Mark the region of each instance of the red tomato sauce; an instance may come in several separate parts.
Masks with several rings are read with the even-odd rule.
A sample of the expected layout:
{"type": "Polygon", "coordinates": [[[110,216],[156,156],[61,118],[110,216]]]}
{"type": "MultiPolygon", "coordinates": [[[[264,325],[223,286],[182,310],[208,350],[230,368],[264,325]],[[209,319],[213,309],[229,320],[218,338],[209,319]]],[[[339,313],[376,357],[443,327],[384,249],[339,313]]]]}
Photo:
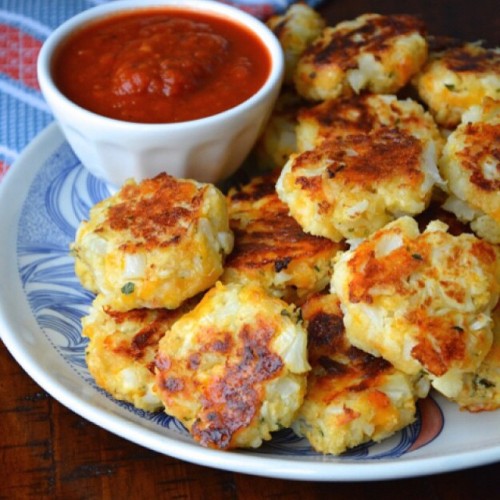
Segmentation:
{"type": "Polygon", "coordinates": [[[252,32],[242,25],[223,18],[188,10],[163,8],[134,11],[105,18],[77,32],[68,39],[56,55],[52,69],[56,84],[61,92],[78,105],[96,113],[120,120],[145,123],[166,123],[186,121],[209,116],[236,106],[257,92],[269,74],[271,62],[268,50],[252,32]]]}

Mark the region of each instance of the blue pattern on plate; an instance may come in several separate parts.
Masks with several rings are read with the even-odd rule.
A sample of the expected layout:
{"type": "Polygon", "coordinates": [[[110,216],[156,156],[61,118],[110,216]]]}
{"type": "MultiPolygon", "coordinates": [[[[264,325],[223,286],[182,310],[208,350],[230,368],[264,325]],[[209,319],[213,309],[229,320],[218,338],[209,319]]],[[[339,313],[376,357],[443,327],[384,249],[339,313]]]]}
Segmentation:
{"type": "MultiPolygon", "coordinates": [[[[85,348],[87,341],[81,337],[80,319],[86,312],[94,296],[81,287],[74,273],[74,262],[69,253],[69,247],[80,221],[88,216],[90,207],[110,194],[106,185],[86,172],[76,158],[67,143],[63,143],[40,168],[30,188],[23,207],[18,226],[17,254],[20,278],[35,318],[41,330],[68,365],[90,386],[120,407],[162,427],[187,435],[187,432],[180,422],[162,412],[152,413],[136,409],[130,404],[115,400],[108,394],[96,386],[86,367],[85,358],[85,348]]],[[[347,459],[375,459],[399,457],[407,451],[418,437],[421,427],[421,421],[419,417],[416,422],[382,443],[375,445],[369,443],[355,448],[342,456],[347,459]]],[[[298,437],[290,429],[275,433],[272,441],[264,444],[256,453],[279,455],[310,456],[317,455],[306,440],[298,437]]]]}

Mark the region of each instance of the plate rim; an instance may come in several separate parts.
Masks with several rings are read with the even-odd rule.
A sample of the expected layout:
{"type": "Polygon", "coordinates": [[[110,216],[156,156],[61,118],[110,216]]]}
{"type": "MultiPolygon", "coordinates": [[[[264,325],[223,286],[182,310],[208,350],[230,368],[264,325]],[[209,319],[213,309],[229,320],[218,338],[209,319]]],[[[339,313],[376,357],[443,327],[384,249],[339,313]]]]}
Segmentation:
{"type": "MultiPolygon", "coordinates": [[[[239,473],[279,479],[306,481],[324,481],[355,482],[397,479],[442,473],[484,465],[500,461],[500,445],[477,450],[469,449],[460,453],[440,454],[434,457],[403,456],[396,459],[383,459],[366,461],[345,459],[338,462],[321,461],[321,455],[316,462],[290,458],[285,459],[241,451],[223,451],[204,448],[196,443],[185,442],[165,435],[159,444],[158,433],[120,415],[95,407],[80,396],[75,395],[63,384],[42,369],[41,363],[31,356],[25,347],[21,337],[16,336],[15,311],[6,311],[4,292],[0,291],[0,338],[9,352],[28,375],[50,395],[70,410],[96,425],[122,438],[159,453],[195,464],[239,473]]],[[[14,242],[3,243],[0,247],[0,256],[13,258],[17,262],[16,248],[17,232],[22,208],[35,176],[41,169],[46,159],[66,141],[57,123],[53,122],[40,132],[20,154],[0,183],[0,214],[4,205],[14,211],[14,217],[0,217],[0,237],[15,231],[14,242]]],[[[20,281],[16,284],[22,291],[17,264],[12,272],[20,281]]],[[[6,259],[0,259],[0,271],[7,268],[6,259]]],[[[29,320],[41,331],[33,315],[29,320]]]]}

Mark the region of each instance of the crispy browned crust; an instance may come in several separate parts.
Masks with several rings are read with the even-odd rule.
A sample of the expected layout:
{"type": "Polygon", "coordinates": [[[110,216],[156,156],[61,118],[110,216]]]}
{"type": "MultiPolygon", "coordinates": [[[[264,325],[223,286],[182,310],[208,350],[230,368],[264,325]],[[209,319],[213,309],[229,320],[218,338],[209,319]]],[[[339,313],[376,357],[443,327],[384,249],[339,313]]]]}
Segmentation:
{"type": "MultiPolygon", "coordinates": [[[[376,107],[369,102],[375,95],[365,92],[358,95],[326,100],[313,107],[302,107],[297,114],[299,121],[306,123],[318,123],[320,139],[335,135],[364,134],[383,126],[376,107]]],[[[384,125],[399,128],[401,123],[408,128],[422,126],[422,115],[405,113],[399,101],[395,100],[389,104],[391,116],[391,122],[384,125]]]]}
{"type": "MultiPolygon", "coordinates": [[[[215,335],[213,331],[206,336],[210,340],[202,347],[201,352],[212,352],[224,355],[228,360],[224,372],[217,378],[202,388],[202,407],[191,429],[192,436],[204,446],[221,449],[230,447],[234,434],[247,427],[258,412],[264,398],[265,382],[279,376],[284,366],[283,360],[272,349],[270,345],[275,331],[275,325],[262,317],[256,317],[253,323],[244,324],[234,337],[227,333],[219,332],[215,335]],[[233,342],[236,337],[240,342],[233,342]]],[[[163,354],[157,358],[157,387],[163,400],[168,400],[170,394],[186,392],[185,399],[190,400],[189,372],[198,369],[199,359],[196,353],[190,357],[187,368],[173,364],[186,364],[185,360],[173,360],[163,354]],[[186,373],[186,378],[169,375],[173,373],[186,373]]]]}
{"type": "MultiPolygon", "coordinates": [[[[319,394],[323,394],[322,399],[327,404],[345,393],[363,391],[376,386],[380,382],[380,377],[393,371],[392,365],[384,359],[373,356],[351,345],[346,337],[344,328],[343,317],[338,299],[330,295],[317,295],[308,300],[302,307],[302,314],[307,326],[308,338],[308,353],[313,375],[309,380],[310,384],[308,390],[314,391],[315,397],[319,394]]],[[[382,394],[379,396],[387,403],[388,397],[382,394]]]]}
{"type": "MultiPolygon", "coordinates": [[[[137,309],[126,312],[122,312],[114,311],[109,308],[104,308],[104,312],[113,319],[116,324],[118,325],[126,321],[132,321],[145,326],[137,330],[132,339],[125,340],[118,344],[112,347],[112,352],[124,357],[128,358],[132,361],[138,361],[144,358],[146,351],[149,347],[155,347],[175,318],[179,316],[179,312],[162,309],[155,310],[143,309],[137,309]]],[[[154,362],[147,368],[154,374],[154,362]]]]}
{"type": "MultiPolygon", "coordinates": [[[[399,179],[401,185],[412,186],[418,186],[424,175],[420,168],[422,147],[421,141],[410,135],[394,129],[381,128],[368,134],[349,135],[344,137],[338,136],[327,139],[318,147],[313,150],[305,152],[296,157],[291,170],[299,171],[317,167],[320,162],[328,162],[326,171],[327,178],[349,185],[354,185],[361,188],[370,189],[383,181],[399,179]],[[358,154],[353,155],[350,151],[354,151],[358,154]]],[[[296,181],[302,188],[313,192],[322,189],[322,177],[298,175],[296,181]]]]}
{"type": "MultiPolygon", "coordinates": [[[[349,284],[349,302],[373,304],[372,290],[377,286],[393,289],[395,294],[409,298],[418,291],[406,286],[412,274],[420,272],[431,258],[433,247],[425,237],[420,237],[405,244],[384,257],[376,257],[373,244],[361,245],[349,263],[352,278],[349,284]]],[[[463,329],[454,322],[454,317],[449,315],[429,315],[425,307],[432,304],[424,304],[424,307],[417,308],[408,313],[407,320],[418,328],[418,343],[412,348],[412,356],[420,362],[430,372],[437,376],[443,375],[454,362],[467,358],[467,342],[463,329]]],[[[486,266],[491,266],[496,257],[492,246],[480,239],[473,243],[471,251],[480,262],[484,262],[486,266]]],[[[451,282],[441,281],[441,286],[446,290],[446,294],[460,303],[465,303],[464,291],[451,282]]],[[[461,250],[456,247],[443,258],[442,266],[456,267],[455,262],[459,261],[461,250]]]]}
{"type": "Polygon", "coordinates": [[[232,190],[228,196],[230,219],[230,225],[235,235],[235,245],[233,251],[226,260],[225,267],[242,270],[248,269],[271,268],[278,272],[299,261],[330,254],[343,247],[325,238],[314,236],[304,232],[300,225],[289,215],[287,206],[279,199],[275,189],[275,185],[279,172],[274,173],[254,179],[251,183],[237,190],[232,190]],[[239,223],[238,213],[243,213],[251,220],[243,226],[239,223]]]}
{"type": "MultiPolygon", "coordinates": [[[[175,321],[177,319],[192,308],[200,298],[196,297],[187,301],[177,309],[173,310],[160,308],[156,309],[139,308],[128,311],[117,311],[105,305],[103,311],[117,326],[117,330],[124,322],[132,322],[138,325],[137,330],[132,337],[123,340],[117,344],[114,343],[114,339],[110,337],[106,343],[109,347],[110,351],[119,355],[123,358],[129,358],[131,363],[134,361],[140,361],[145,358],[148,349],[152,348],[157,349],[159,341],[175,321]]],[[[154,375],[154,362],[151,362],[147,367],[154,375]]]]}
{"type": "Polygon", "coordinates": [[[327,100],[316,106],[309,108],[301,108],[298,113],[298,119],[306,121],[312,120],[318,122],[322,129],[330,128],[334,127],[335,133],[340,134],[367,132],[374,128],[378,119],[366,102],[367,93],[359,96],[327,100]]]}
{"type": "MultiPolygon", "coordinates": [[[[287,25],[289,20],[286,16],[282,16],[281,20],[275,24],[272,25],[271,28],[273,32],[279,40],[286,31],[287,25]]],[[[277,15],[276,20],[278,17],[277,15]]]]}
{"type": "Polygon", "coordinates": [[[478,74],[493,71],[499,72],[500,58],[500,54],[492,49],[467,44],[457,47],[452,47],[441,53],[439,57],[444,65],[450,70],[457,73],[467,73],[478,74]]]}
{"type": "Polygon", "coordinates": [[[425,28],[423,22],[416,17],[408,15],[390,15],[386,16],[377,16],[366,20],[361,27],[354,29],[341,29],[334,31],[328,28],[324,31],[324,35],[315,42],[305,51],[304,56],[310,58],[313,64],[318,66],[329,65],[334,65],[345,71],[356,67],[356,57],[362,52],[368,51],[380,54],[388,49],[388,40],[414,32],[425,34],[425,28]]]}
{"type": "Polygon", "coordinates": [[[154,178],[146,180],[139,184],[131,183],[125,185],[120,192],[120,201],[109,208],[107,222],[111,230],[119,232],[126,231],[130,232],[130,240],[122,245],[122,249],[131,252],[139,249],[144,250],[175,245],[186,233],[190,223],[198,218],[199,213],[206,187],[199,188],[191,182],[182,182],[166,174],[161,174],[154,178]]]}
{"type": "Polygon", "coordinates": [[[471,183],[479,190],[488,193],[494,193],[500,190],[500,179],[498,177],[485,177],[482,166],[488,158],[494,158],[499,166],[500,164],[500,126],[487,123],[477,122],[466,124],[464,132],[465,140],[465,147],[456,153],[460,163],[461,167],[467,174],[471,183]]]}

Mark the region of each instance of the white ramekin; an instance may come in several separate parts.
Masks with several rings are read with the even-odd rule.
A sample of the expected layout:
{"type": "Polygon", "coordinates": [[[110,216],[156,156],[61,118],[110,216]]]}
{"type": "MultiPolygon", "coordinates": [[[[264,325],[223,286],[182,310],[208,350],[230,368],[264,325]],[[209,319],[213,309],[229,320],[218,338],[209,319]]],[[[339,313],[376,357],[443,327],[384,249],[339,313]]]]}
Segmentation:
{"type": "Polygon", "coordinates": [[[101,5],[82,12],[59,26],[46,40],[39,54],[37,67],[39,83],[43,94],[66,138],[83,165],[95,176],[115,186],[121,186],[126,179],[133,178],[138,181],[165,172],[180,178],[190,178],[205,182],[216,182],[229,176],[240,166],[260,134],[280,90],[284,70],[283,51],[278,41],[271,31],[259,20],[241,10],[216,1],[206,0],[120,0],[101,5]],[[159,6],[177,7],[222,16],[244,25],[258,36],[268,49],[271,61],[271,67],[267,80],[255,94],[242,103],[228,110],[206,118],[178,123],[154,124],[134,123],[108,118],[82,108],[63,95],[54,83],[51,70],[53,59],[59,47],[74,31],[109,15],[140,8],[145,9],[159,6]]]}

